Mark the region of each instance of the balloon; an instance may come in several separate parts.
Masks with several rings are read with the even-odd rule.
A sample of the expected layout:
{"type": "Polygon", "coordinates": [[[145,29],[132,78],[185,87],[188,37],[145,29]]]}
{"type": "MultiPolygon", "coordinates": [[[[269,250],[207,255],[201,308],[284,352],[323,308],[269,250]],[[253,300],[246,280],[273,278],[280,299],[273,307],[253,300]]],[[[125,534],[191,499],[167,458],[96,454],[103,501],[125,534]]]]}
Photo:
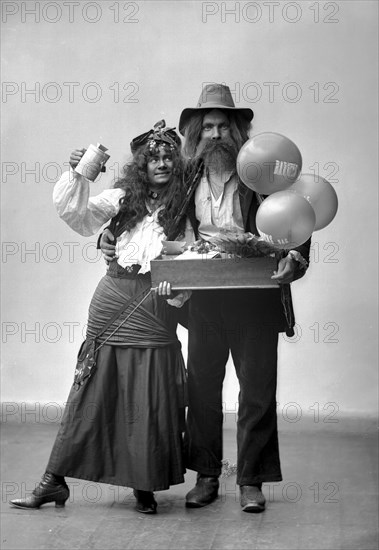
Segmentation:
{"type": "Polygon", "coordinates": [[[267,195],[286,189],[292,185],[301,173],[302,163],[302,159],[301,154],[297,146],[288,138],[280,134],[271,132],[259,134],[249,139],[242,147],[239,152],[237,159],[237,171],[240,178],[246,186],[255,191],[262,194],[267,195]]]}
{"type": "Polygon", "coordinates": [[[309,202],[303,197],[293,191],[286,190],[277,192],[272,194],[263,201],[259,207],[256,216],[256,225],[260,234],[266,241],[275,245],[280,248],[292,249],[302,244],[311,236],[314,229],[316,220],[315,212],[309,202]]]}
{"type": "Polygon", "coordinates": [[[306,198],[312,206],[316,215],[316,224],[314,230],[319,230],[327,226],[334,218],[337,212],[338,206],[338,200],[336,192],[330,183],[322,177],[311,174],[302,174],[300,177],[288,190],[292,190],[306,198]]]}

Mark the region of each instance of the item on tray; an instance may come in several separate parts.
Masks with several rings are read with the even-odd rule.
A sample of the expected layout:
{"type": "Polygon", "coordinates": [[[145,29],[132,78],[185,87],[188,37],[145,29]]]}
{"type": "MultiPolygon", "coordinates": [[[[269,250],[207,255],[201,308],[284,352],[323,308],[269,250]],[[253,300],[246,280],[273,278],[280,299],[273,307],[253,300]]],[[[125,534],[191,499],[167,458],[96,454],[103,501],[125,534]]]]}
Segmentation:
{"type": "Polygon", "coordinates": [[[177,255],[182,254],[184,250],[186,245],[186,241],[164,241],[162,244],[163,248],[162,249],[162,253],[166,255],[177,255]]]}
{"type": "Polygon", "coordinates": [[[234,255],[235,257],[246,258],[270,256],[280,251],[278,247],[267,242],[263,238],[255,236],[253,233],[248,232],[241,234],[233,234],[229,233],[225,234],[220,233],[212,239],[212,246],[217,247],[218,250],[234,255]]]}

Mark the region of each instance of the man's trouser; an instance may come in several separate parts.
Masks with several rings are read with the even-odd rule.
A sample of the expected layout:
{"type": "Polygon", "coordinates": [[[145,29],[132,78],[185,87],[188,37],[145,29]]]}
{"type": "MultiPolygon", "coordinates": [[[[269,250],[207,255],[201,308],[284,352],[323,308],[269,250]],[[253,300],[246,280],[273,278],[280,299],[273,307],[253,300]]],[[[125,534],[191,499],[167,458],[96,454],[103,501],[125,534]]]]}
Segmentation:
{"type": "MultiPolygon", "coordinates": [[[[230,349],[240,386],[237,431],[237,485],[247,485],[282,480],[279,457],[276,404],[278,321],[281,311],[276,296],[271,290],[251,290],[195,291],[190,299],[189,314],[188,380],[189,404],[185,442],[186,464],[188,468],[209,476],[219,476],[221,472],[221,463],[223,456],[223,420],[222,387],[230,349]]],[[[226,410],[234,409],[234,404],[226,404],[226,410]]]]}

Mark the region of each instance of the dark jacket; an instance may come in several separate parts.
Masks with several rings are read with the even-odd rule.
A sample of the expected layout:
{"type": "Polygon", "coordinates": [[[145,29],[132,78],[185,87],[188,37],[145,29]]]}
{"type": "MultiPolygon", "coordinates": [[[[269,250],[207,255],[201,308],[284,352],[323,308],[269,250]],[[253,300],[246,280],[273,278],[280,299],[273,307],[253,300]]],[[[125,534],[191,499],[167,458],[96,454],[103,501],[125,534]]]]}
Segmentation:
{"type": "MultiPolygon", "coordinates": [[[[240,205],[245,231],[253,234],[259,237],[259,233],[256,226],[256,215],[260,204],[265,197],[259,195],[240,182],[239,187],[240,205]]],[[[284,329],[288,337],[294,336],[295,317],[293,307],[290,284],[282,284],[280,287],[280,299],[283,307],[285,318],[285,325],[284,329]]],[[[193,193],[187,210],[187,215],[195,232],[196,239],[198,235],[199,220],[197,220],[195,210],[195,193],[193,193]]],[[[309,255],[311,239],[308,239],[305,243],[300,246],[293,249],[298,251],[309,264],[309,255]]],[[[295,273],[295,280],[300,278],[304,275],[305,271],[300,265],[297,265],[295,273]]],[[[288,251],[284,250],[278,256],[278,260],[287,255],[288,251]]],[[[260,292],[267,293],[267,290],[262,290],[260,292]]]]}

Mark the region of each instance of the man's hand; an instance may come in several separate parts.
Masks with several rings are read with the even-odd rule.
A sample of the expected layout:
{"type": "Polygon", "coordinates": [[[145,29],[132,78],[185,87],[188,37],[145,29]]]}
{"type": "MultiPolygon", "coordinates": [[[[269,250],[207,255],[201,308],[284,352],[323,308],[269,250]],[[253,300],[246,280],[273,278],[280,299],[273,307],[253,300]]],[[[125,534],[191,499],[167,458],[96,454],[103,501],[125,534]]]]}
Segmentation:
{"type": "Polygon", "coordinates": [[[71,153],[69,162],[72,168],[75,169],[82,157],[86,151],[85,147],[81,149],[76,149],[71,153]]]}
{"type": "Polygon", "coordinates": [[[101,236],[100,243],[100,247],[104,258],[107,264],[117,258],[116,251],[116,247],[114,243],[114,237],[109,229],[105,229],[101,236]]]}
{"type": "Polygon", "coordinates": [[[278,266],[278,270],[274,271],[274,275],[270,279],[276,280],[279,284],[290,283],[295,280],[296,262],[293,258],[286,256],[279,261],[278,266]]]}

